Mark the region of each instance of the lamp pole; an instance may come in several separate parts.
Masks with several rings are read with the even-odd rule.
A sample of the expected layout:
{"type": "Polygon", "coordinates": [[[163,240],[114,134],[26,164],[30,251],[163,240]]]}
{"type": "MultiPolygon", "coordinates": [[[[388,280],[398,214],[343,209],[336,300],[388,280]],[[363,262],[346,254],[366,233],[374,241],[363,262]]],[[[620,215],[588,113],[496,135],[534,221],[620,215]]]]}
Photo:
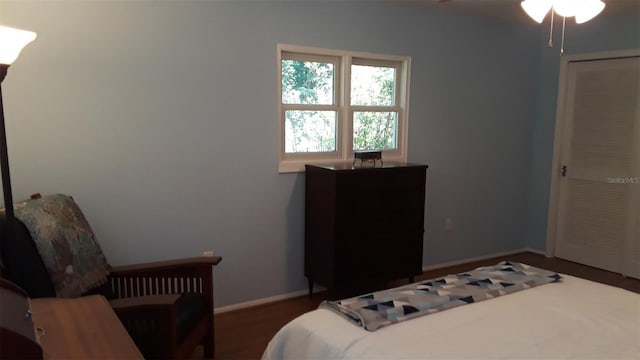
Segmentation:
{"type": "Polygon", "coordinates": [[[14,213],[7,146],[5,122],[2,95],[2,83],[6,76],[10,64],[17,58],[21,51],[25,46],[36,38],[36,33],[0,25],[0,165],[5,211],[7,223],[9,228],[14,218],[14,213]]]}
{"type": "Polygon", "coordinates": [[[6,219],[8,224],[13,219],[14,215],[12,193],[10,175],[8,156],[6,136],[5,122],[2,95],[2,88],[1,84],[5,77],[6,76],[9,65],[5,64],[0,64],[0,144],[0,163],[5,209],[6,219]]]}

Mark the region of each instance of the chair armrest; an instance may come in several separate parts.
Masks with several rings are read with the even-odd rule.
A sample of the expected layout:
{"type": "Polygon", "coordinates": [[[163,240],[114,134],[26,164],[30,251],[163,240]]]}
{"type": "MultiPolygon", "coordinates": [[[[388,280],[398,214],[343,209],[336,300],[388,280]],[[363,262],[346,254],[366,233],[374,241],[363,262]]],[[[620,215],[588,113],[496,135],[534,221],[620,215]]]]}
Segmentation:
{"type": "Polygon", "coordinates": [[[140,309],[151,309],[156,308],[165,309],[175,305],[176,301],[183,295],[180,294],[165,294],[161,295],[150,295],[110,300],[109,303],[116,313],[122,313],[132,311],[136,311],[140,309]]]}
{"type": "Polygon", "coordinates": [[[190,268],[206,266],[212,267],[218,264],[223,259],[219,256],[199,256],[201,257],[196,257],[173,260],[152,262],[139,264],[120,266],[116,266],[112,268],[111,273],[114,276],[134,276],[141,272],[145,273],[152,272],[161,272],[174,270],[182,268],[190,268]]]}
{"type": "Polygon", "coordinates": [[[159,354],[171,354],[173,345],[177,343],[176,323],[177,305],[183,295],[177,294],[168,294],[166,295],[152,295],[112,300],[109,303],[134,342],[146,358],[168,358],[167,355],[161,356],[159,354]]]}

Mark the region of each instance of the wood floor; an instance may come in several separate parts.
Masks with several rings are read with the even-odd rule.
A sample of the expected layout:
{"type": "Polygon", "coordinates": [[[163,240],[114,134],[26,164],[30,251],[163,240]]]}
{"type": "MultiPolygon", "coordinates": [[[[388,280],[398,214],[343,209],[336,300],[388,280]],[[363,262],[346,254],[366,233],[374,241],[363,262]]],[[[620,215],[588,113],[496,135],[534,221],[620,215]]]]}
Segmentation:
{"type": "MultiPolygon", "coordinates": [[[[307,296],[299,297],[216,315],[216,359],[260,359],[268,342],[279,329],[294,318],[306,312],[316,309],[321,301],[326,298],[326,294],[320,293],[315,295],[311,299],[307,296]]],[[[519,254],[468,263],[425,272],[422,276],[416,277],[416,281],[424,280],[453,273],[463,272],[479,266],[491,265],[503,260],[510,260],[525,263],[530,265],[603,283],[640,293],[640,280],[622,277],[621,275],[582,265],[558,259],[552,259],[532,253],[519,254]]],[[[407,282],[393,282],[389,286],[399,286],[407,282]]]]}

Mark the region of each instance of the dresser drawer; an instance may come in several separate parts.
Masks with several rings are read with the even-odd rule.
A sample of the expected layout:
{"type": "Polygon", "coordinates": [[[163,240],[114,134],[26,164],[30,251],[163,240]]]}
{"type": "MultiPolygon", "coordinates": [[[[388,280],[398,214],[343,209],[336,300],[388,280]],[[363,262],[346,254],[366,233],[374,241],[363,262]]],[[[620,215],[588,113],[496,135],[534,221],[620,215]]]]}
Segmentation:
{"type": "Polygon", "coordinates": [[[351,235],[350,237],[356,239],[377,234],[403,233],[421,231],[423,230],[424,221],[423,212],[405,209],[403,210],[384,210],[368,212],[356,212],[345,216],[345,221],[341,222],[336,230],[337,234],[351,235]]]}
{"type": "Polygon", "coordinates": [[[347,192],[376,192],[395,191],[399,189],[408,189],[419,190],[424,189],[424,171],[419,168],[393,168],[391,169],[366,169],[359,171],[345,172],[338,174],[337,182],[339,183],[339,190],[347,192]]]}
{"type": "Polygon", "coordinates": [[[423,231],[415,231],[407,232],[401,232],[377,233],[359,237],[345,238],[339,237],[340,247],[336,261],[337,267],[336,272],[346,278],[356,281],[366,281],[370,279],[388,280],[412,276],[420,274],[422,270],[423,231]]]}
{"type": "Polygon", "coordinates": [[[413,211],[417,209],[422,209],[424,205],[424,192],[408,189],[401,190],[372,192],[345,192],[341,191],[338,195],[337,206],[337,211],[342,215],[357,212],[388,212],[408,210],[413,211]]]}

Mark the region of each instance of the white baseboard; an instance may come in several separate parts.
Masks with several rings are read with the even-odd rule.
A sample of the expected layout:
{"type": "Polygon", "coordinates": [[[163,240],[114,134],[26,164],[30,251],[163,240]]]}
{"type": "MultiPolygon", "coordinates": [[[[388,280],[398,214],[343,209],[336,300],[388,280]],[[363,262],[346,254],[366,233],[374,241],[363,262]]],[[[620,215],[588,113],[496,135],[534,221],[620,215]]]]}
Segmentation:
{"type": "MultiPolygon", "coordinates": [[[[249,301],[225,306],[214,308],[214,314],[218,314],[241,309],[265,304],[277,301],[285,300],[291,298],[302,296],[308,294],[308,289],[299,291],[268,297],[249,301]]],[[[313,293],[321,292],[326,290],[325,287],[315,285],[313,293]]]]}
{"type": "Polygon", "coordinates": [[[522,251],[527,252],[536,253],[534,254],[542,255],[548,257],[546,251],[542,250],[540,250],[532,248],[527,247],[522,250],[522,251]]]}
{"type": "MultiPolygon", "coordinates": [[[[269,303],[301,296],[308,294],[308,290],[303,290],[294,292],[258,299],[240,303],[214,308],[214,314],[218,314],[269,303]]],[[[511,255],[526,252],[530,252],[542,255],[546,252],[530,248],[523,248],[516,250],[491,254],[483,256],[459,260],[431,265],[423,266],[423,271],[427,271],[445,267],[458,265],[471,262],[485,260],[497,257],[511,255]]],[[[324,291],[327,289],[320,286],[314,286],[314,293],[324,291]]]]}
{"type": "Polygon", "coordinates": [[[537,250],[530,248],[522,248],[522,249],[490,254],[478,257],[462,259],[449,262],[435,264],[431,265],[427,265],[422,268],[423,272],[446,267],[459,265],[471,262],[480,261],[489,259],[497,257],[507,256],[521,253],[526,252],[530,252],[542,255],[545,255],[545,252],[537,250]]]}

